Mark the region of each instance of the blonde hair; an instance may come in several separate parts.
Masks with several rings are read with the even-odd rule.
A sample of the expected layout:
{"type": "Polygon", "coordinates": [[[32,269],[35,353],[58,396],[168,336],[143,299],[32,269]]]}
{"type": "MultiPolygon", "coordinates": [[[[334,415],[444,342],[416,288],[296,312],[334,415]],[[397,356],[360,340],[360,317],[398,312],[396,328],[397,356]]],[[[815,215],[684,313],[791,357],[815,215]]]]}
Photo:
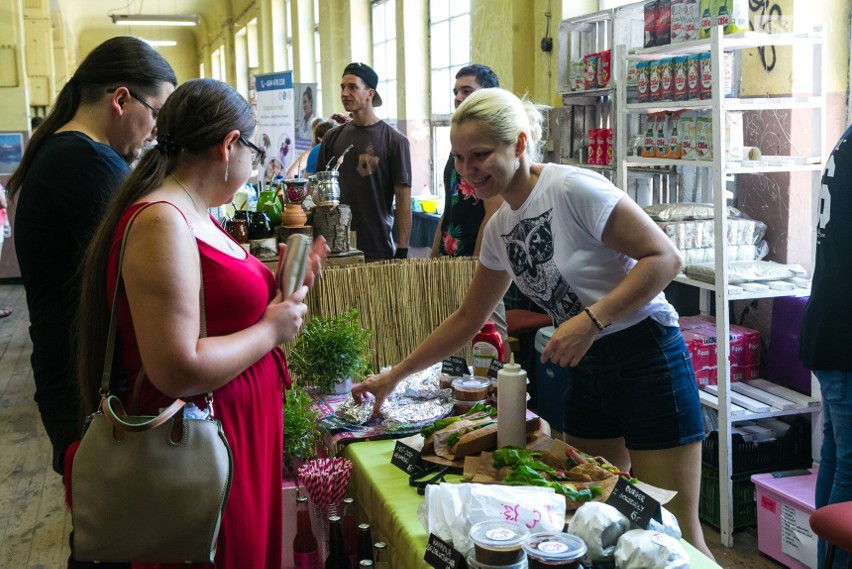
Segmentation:
{"type": "Polygon", "coordinates": [[[468,121],[478,121],[487,126],[493,138],[509,145],[514,145],[523,131],[527,137],[526,151],[533,162],[540,160],[544,118],[542,111],[545,107],[534,103],[525,95],[522,99],[502,88],[484,88],[476,91],[467,97],[456,110],[452,117],[452,124],[460,125],[468,121]]]}

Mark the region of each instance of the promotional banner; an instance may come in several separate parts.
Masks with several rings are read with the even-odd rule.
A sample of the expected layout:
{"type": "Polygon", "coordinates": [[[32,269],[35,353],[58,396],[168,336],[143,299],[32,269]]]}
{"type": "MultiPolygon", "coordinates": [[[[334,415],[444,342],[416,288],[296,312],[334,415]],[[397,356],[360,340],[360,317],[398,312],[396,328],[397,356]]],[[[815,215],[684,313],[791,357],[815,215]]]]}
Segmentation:
{"type": "Polygon", "coordinates": [[[301,83],[294,85],[295,121],[295,146],[297,151],[297,155],[313,146],[312,141],[312,123],[317,118],[316,107],[314,99],[316,94],[316,83],[301,83]]]}
{"type": "MultiPolygon", "coordinates": [[[[282,173],[299,154],[296,150],[295,113],[297,106],[294,99],[294,91],[291,71],[256,76],[256,110],[258,121],[257,143],[266,153],[264,163],[260,169],[264,179],[269,180],[282,173]]],[[[299,112],[304,113],[299,105],[299,112]]]]}

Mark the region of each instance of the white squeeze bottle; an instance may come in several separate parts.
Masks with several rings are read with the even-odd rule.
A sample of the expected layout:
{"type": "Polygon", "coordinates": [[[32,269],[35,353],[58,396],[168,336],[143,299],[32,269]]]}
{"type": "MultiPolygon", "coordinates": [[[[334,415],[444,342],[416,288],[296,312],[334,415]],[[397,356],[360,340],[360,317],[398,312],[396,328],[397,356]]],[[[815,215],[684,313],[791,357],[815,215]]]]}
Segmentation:
{"type": "Polygon", "coordinates": [[[525,448],[526,444],[526,389],[527,373],[514,360],[514,353],[509,361],[497,374],[497,427],[498,449],[509,445],[525,448]]]}

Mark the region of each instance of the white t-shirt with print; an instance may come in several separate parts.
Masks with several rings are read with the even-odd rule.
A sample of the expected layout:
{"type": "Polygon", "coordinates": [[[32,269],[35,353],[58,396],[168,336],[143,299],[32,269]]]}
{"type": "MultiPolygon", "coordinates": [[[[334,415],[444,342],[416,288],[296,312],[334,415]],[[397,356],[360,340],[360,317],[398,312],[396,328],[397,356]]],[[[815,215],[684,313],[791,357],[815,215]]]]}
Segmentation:
{"type": "MultiPolygon", "coordinates": [[[[583,311],[609,293],[622,282],[637,261],[604,245],[601,240],[602,233],[616,203],[627,195],[601,175],[586,169],[545,163],[540,177],[524,204],[516,211],[505,202],[490,219],[485,229],[479,260],[488,269],[508,272],[521,291],[545,310],[558,325],[583,311]]],[[[677,326],[678,315],[662,292],[636,312],[620,319],[601,332],[600,336],[626,329],[650,316],[665,326],[677,326]]]]}

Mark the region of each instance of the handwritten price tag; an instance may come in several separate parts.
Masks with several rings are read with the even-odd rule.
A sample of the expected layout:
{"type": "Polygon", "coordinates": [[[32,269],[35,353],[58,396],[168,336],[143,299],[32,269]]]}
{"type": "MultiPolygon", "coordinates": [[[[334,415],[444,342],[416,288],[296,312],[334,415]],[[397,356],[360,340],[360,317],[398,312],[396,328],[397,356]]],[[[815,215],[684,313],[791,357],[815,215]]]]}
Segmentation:
{"type": "Polygon", "coordinates": [[[487,376],[491,378],[497,378],[499,370],[501,370],[504,364],[497,359],[492,359],[492,360],[487,373],[487,376]]]}
{"type": "Polygon", "coordinates": [[[415,469],[419,467],[421,462],[420,457],[420,452],[400,441],[397,441],[394,450],[391,460],[391,463],[410,475],[415,469]]]}
{"type": "Polygon", "coordinates": [[[432,567],[438,569],[467,569],[467,564],[462,554],[453,548],[434,534],[430,534],[424,558],[424,561],[432,567]]]}
{"type": "Polygon", "coordinates": [[[615,487],[606,503],[614,507],[632,522],[642,529],[647,529],[652,519],[661,520],[660,511],[660,503],[622,477],[619,477],[615,487]]]}
{"type": "Polygon", "coordinates": [[[458,377],[470,374],[467,362],[463,357],[457,356],[452,356],[442,362],[442,372],[451,376],[458,377]]]}

